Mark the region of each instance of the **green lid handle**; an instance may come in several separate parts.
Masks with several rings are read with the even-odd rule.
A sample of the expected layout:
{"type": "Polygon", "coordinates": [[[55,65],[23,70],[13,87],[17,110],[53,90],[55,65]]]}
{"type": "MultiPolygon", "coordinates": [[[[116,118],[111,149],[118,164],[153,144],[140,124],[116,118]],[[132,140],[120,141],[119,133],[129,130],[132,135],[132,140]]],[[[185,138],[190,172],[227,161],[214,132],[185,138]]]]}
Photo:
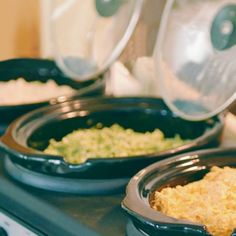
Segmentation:
{"type": "Polygon", "coordinates": [[[95,0],[96,8],[96,9],[100,16],[105,17],[110,17],[116,14],[120,7],[120,6],[124,0],[95,0]]]}
{"type": "Polygon", "coordinates": [[[236,44],[236,4],[231,4],[223,7],[217,14],[213,21],[211,29],[211,41],[213,45],[214,48],[218,50],[224,50],[230,48],[236,44]]]}

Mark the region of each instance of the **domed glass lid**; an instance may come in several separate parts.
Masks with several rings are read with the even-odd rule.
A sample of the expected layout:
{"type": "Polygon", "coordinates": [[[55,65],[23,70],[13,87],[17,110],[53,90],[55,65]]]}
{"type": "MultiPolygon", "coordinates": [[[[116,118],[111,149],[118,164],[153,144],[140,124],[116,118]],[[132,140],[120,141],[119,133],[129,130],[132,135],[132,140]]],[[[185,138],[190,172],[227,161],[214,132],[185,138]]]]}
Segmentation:
{"type": "Polygon", "coordinates": [[[164,99],[171,109],[183,118],[191,120],[200,120],[208,118],[222,111],[234,101],[236,96],[236,20],[236,1],[216,0],[168,0],[163,15],[155,51],[155,62],[164,99]]]}
{"type": "Polygon", "coordinates": [[[117,58],[123,50],[133,32],[140,15],[143,0],[51,0],[50,29],[51,37],[55,59],[58,65],[64,73],[73,79],[82,81],[94,78],[103,73],[117,58]]]}

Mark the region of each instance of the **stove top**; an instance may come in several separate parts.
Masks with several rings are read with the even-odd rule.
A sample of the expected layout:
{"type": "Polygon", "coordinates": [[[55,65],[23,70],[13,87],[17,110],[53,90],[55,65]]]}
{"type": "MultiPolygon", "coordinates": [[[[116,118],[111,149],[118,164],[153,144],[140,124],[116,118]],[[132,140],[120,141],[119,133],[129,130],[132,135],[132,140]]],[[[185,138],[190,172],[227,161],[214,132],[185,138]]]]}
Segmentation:
{"type": "Polygon", "coordinates": [[[82,196],[42,190],[24,185],[14,181],[6,172],[3,167],[3,155],[0,154],[0,235],[16,235],[27,236],[41,235],[64,236],[81,235],[85,236],[102,235],[116,236],[125,235],[131,236],[136,235],[140,235],[135,230],[131,223],[127,224],[127,218],[120,205],[124,195],[120,194],[105,196],[82,196]]]}

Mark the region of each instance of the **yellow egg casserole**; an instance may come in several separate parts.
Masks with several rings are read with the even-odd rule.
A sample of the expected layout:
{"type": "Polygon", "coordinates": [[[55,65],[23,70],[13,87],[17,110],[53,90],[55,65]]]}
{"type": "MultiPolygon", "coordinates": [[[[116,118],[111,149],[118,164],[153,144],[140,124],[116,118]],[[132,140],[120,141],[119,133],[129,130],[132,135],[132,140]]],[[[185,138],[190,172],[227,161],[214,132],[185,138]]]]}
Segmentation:
{"type": "Polygon", "coordinates": [[[236,168],[224,167],[225,168],[213,167],[210,172],[206,174],[202,180],[190,183],[184,186],[177,186],[173,188],[169,187],[165,188],[160,191],[155,191],[154,197],[151,201],[152,208],[174,218],[187,220],[205,225],[210,233],[215,236],[230,236],[236,227],[236,168]]]}
{"type": "Polygon", "coordinates": [[[49,146],[44,151],[44,153],[63,156],[67,162],[75,164],[82,163],[91,158],[102,158],[125,157],[149,154],[159,152],[181,146],[187,143],[187,140],[182,140],[180,136],[176,135],[171,138],[166,138],[161,130],[157,129],[151,132],[140,133],[130,129],[126,129],[117,124],[114,124],[110,127],[104,127],[100,124],[96,125],[98,126],[87,129],[82,129],[76,130],[62,138],[62,141],[50,140],[49,146]]]}

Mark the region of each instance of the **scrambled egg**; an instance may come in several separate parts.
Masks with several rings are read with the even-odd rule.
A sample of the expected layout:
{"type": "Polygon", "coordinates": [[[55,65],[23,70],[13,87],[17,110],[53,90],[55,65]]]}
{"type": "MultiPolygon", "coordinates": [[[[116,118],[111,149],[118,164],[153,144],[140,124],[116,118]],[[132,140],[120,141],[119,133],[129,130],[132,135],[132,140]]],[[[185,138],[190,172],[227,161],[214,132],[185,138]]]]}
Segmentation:
{"type": "Polygon", "coordinates": [[[60,141],[51,140],[49,145],[44,152],[50,154],[63,156],[68,163],[80,163],[84,162],[89,158],[106,158],[136,156],[158,152],[180,146],[186,143],[177,135],[172,138],[165,138],[163,133],[158,128],[152,132],[140,133],[130,129],[125,129],[117,124],[115,124],[110,127],[99,127],[99,126],[87,129],[79,129],[67,135],[60,141]]]}
{"type": "Polygon", "coordinates": [[[224,167],[225,168],[213,167],[210,172],[206,174],[202,180],[190,183],[184,186],[178,186],[174,188],[163,188],[159,193],[157,190],[154,194],[154,198],[151,203],[152,208],[162,212],[167,215],[175,218],[188,220],[194,222],[204,224],[212,235],[217,236],[230,236],[235,228],[236,230],[236,168],[224,167]]]}

